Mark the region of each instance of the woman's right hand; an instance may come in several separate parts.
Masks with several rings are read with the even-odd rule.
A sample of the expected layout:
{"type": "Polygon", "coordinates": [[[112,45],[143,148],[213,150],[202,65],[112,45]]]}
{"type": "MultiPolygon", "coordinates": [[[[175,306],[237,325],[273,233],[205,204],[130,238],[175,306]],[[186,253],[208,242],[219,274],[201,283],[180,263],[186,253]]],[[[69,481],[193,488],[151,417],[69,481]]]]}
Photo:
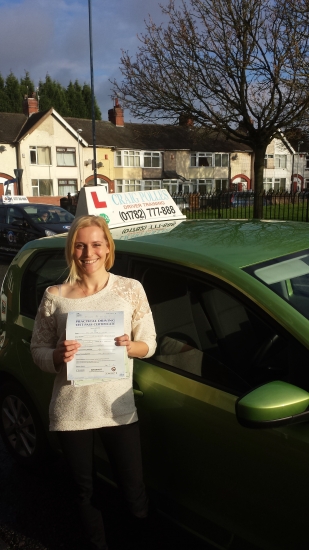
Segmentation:
{"type": "Polygon", "coordinates": [[[66,340],[58,343],[58,344],[53,353],[53,359],[55,367],[56,367],[63,363],[66,363],[72,360],[77,352],[81,345],[77,341],[73,340],[66,340]]]}

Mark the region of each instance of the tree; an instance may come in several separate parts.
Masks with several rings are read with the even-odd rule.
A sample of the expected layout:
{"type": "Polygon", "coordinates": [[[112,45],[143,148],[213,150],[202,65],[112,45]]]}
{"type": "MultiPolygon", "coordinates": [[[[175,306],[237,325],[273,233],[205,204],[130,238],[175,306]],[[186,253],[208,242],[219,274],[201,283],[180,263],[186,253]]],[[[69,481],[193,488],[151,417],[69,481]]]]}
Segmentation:
{"type": "Polygon", "coordinates": [[[22,112],[22,102],[21,98],[22,98],[19,81],[12,72],[6,77],[4,91],[7,98],[7,112],[14,112],[18,113],[22,112]]]}
{"type": "Polygon", "coordinates": [[[40,111],[44,111],[53,108],[63,116],[70,116],[69,108],[67,103],[66,90],[62,87],[60,83],[54,80],[47,74],[44,82],[40,81],[39,86],[39,103],[40,111]]]}
{"type": "MultiPolygon", "coordinates": [[[[84,103],[85,103],[86,113],[86,118],[92,118],[92,99],[91,88],[88,84],[84,83],[82,91],[84,103]]],[[[100,109],[97,103],[96,98],[94,98],[94,102],[95,118],[97,120],[101,120],[102,117],[100,109]]]]}
{"type": "Polygon", "coordinates": [[[22,98],[26,95],[30,97],[31,97],[33,92],[35,91],[35,87],[33,82],[30,77],[29,72],[25,71],[25,77],[20,79],[20,91],[22,98]]]}
{"type": "Polygon", "coordinates": [[[66,93],[67,101],[70,112],[70,117],[86,118],[86,110],[83,98],[82,92],[82,88],[76,79],[75,83],[70,82],[67,88],[66,93]]]}
{"type": "Polygon", "coordinates": [[[1,74],[0,75],[0,112],[8,112],[8,104],[7,97],[5,93],[5,82],[1,74]]]}
{"type": "MultiPolygon", "coordinates": [[[[141,44],[134,59],[126,52],[122,52],[120,69],[124,78],[122,82],[113,81],[114,92],[130,110],[135,117],[150,121],[168,118],[175,122],[183,115],[193,118],[197,127],[221,131],[230,139],[250,146],[254,153],[254,184],[257,194],[262,193],[264,159],[267,146],[280,130],[295,126],[299,127],[309,107],[309,89],[308,85],[309,65],[309,0],[194,0],[182,1],[178,9],[174,0],[170,0],[168,6],[161,9],[168,19],[167,24],[156,25],[150,18],[146,25],[146,32],[139,37],[141,44]]],[[[254,207],[254,216],[260,218],[262,214],[262,200],[256,199],[254,207]]]]}

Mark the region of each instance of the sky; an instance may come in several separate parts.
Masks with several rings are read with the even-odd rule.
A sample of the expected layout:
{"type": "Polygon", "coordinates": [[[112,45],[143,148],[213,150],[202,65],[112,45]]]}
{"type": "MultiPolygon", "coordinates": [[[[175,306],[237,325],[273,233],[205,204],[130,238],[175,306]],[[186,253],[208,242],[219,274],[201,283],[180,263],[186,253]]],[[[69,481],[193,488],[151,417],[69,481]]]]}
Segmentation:
{"type": "MultiPolygon", "coordinates": [[[[49,74],[51,78],[60,82],[63,86],[67,86],[71,80],[90,84],[89,20],[88,11],[88,0],[0,0],[0,73],[4,79],[12,71],[17,78],[22,78],[27,70],[35,86],[49,74]]],[[[157,24],[165,21],[158,0],[91,0],[94,80],[95,95],[102,113],[102,119],[107,120],[107,110],[113,106],[110,80],[121,80],[121,75],[119,70],[121,50],[127,50],[134,56],[139,42],[137,36],[145,30],[145,21],[150,15],[157,24]]],[[[125,112],[125,119],[128,123],[132,119],[129,112],[125,112]]],[[[160,0],[160,4],[167,5],[168,0],[160,0]]]]}

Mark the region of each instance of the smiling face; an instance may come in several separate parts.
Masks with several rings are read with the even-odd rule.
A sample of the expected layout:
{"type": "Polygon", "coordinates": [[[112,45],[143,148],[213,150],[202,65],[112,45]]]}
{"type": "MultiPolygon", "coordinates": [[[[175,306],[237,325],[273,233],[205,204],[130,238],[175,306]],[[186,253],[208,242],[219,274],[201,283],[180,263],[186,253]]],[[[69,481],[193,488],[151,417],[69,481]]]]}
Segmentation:
{"type": "Polygon", "coordinates": [[[87,227],[78,230],[75,241],[73,258],[80,276],[85,275],[90,275],[101,270],[106,271],[105,264],[106,257],[109,252],[109,248],[104,233],[100,227],[95,225],[87,227]]]}

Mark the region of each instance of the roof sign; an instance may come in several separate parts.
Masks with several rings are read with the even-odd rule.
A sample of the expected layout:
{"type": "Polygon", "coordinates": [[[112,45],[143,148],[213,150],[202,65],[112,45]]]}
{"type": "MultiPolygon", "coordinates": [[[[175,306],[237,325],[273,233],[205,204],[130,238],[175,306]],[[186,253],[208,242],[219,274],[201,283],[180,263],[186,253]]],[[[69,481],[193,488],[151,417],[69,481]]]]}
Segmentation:
{"type": "Polygon", "coordinates": [[[17,203],[27,203],[29,202],[27,197],[25,196],[18,195],[12,196],[8,195],[4,195],[0,197],[0,202],[5,203],[12,203],[16,204],[17,203]]]}
{"type": "Polygon", "coordinates": [[[160,222],[170,220],[181,220],[187,218],[182,213],[166,189],[121,193],[108,194],[105,188],[100,186],[94,186],[90,187],[83,187],[80,192],[76,213],[76,217],[89,214],[103,217],[111,228],[135,225],[148,222],[160,222]]]}
{"type": "Polygon", "coordinates": [[[173,229],[184,221],[180,220],[170,220],[168,221],[163,221],[151,223],[148,222],[143,224],[131,226],[132,227],[123,227],[112,229],[111,232],[114,240],[130,240],[137,237],[150,235],[152,236],[161,233],[167,233],[173,230],[173,229]]]}

